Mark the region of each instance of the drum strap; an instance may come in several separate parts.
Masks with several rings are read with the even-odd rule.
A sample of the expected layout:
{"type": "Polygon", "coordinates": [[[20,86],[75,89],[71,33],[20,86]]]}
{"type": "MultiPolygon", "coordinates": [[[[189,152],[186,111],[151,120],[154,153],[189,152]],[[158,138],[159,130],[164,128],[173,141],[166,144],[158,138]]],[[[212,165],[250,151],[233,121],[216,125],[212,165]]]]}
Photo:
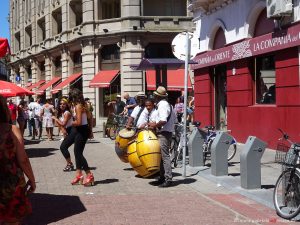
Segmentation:
{"type": "Polygon", "coordinates": [[[134,122],[134,127],[136,127],[138,120],[141,114],[145,107],[143,106],[142,106],[139,111],[134,122]]]}

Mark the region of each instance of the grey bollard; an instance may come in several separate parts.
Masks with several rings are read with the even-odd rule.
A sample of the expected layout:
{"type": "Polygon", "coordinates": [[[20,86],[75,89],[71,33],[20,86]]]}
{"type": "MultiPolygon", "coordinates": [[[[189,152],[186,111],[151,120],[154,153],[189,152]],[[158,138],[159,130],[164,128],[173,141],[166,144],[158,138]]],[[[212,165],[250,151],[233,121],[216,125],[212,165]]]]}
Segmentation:
{"type": "Polygon", "coordinates": [[[107,137],[106,136],[106,124],[107,123],[103,122],[103,138],[107,137]]]}
{"type": "Polygon", "coordinates": [[[194,128],[190,136],[189,137],[188,143],[189,159],[189,164],[191,167],[204,166],[203,159],[203,149],[202,147],[204,143],[204,139],[202,135],[200,133],[198,129],[199,128],[194,128]]]}
{"type": "Polygon", "coordinates": [[[240,169],[241,183],[241,187],[245,189],[254,189],[261,188],[261,158],[264,152],[267,145],[266,143],[259,139],[253,136],[249,136],[245,145],[241,152],[240,157],[240,169]]]}
{"type": "Polygon", "coordinates": [[[233,139],[228,133],[220,131],[218,131],[216,136],[212,144],[211,149],[211,174],[215,176],[227,176],[228,174],[228,159],[227,161],[228,155],[228,149],[233,139]]]}

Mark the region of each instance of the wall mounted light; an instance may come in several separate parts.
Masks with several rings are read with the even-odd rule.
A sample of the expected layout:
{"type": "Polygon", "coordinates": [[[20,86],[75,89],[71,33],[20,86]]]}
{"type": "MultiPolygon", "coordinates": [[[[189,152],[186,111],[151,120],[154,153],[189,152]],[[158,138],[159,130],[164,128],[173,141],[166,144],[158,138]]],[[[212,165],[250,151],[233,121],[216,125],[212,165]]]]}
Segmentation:
{"type": "Polygon", "coordinates": [[[108,32],[108,29],[104,28],[106,29],[103,29],[103,32],[106,33],[108,32]]]}

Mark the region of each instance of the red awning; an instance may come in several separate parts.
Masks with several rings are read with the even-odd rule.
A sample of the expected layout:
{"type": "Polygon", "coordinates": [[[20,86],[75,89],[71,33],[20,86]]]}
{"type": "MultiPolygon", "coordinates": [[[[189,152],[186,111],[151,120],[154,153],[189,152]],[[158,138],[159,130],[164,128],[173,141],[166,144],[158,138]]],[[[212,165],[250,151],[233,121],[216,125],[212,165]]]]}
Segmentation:
{"type": "MultiPolygon", "coordinates": [[[[180,69],[176,70],[168,70],[167,73],[167,87],[168,91],[179,91],[184,90],[184,73],[185,73],[184,69],[180,69]]],[[[150,90],[156,90],[156,71],[154,70],[148,70],[146,71],[147,89],[150,90]]],[[[192,89],[190,78],[188,76],[188,89],[192,89]]]]}
{"type": "Polygon", "coordinates": [[[33,83],[27,83],[25,86],[25,88],[29,88],[32,84],[33,83]]]}
{"type": "Polygon", "coordinates": [[[63,88],[71,83],[81,76],[82,76],[82,73],[76,73],[78,74],[74,74],[70,76],[66,79],[60,83],[51,90],[51,93],[54,94],[62,90],[63,88]]]}
{"type": "Polygon", "coordinates": [[[0,38],[0,58],[3,57],[4,57],[8,54],[10,54],[10,48],[9,46],[8,39],[4,38],[0,38]]]}
{"type": "Polygon", "coordinates": [[[37,82],[38,83],[33,84],[26,89],[31,90],[33,90],[31,89],[37,88],[44,84],[45,82],[45,80],[41,80],[37,82]]]}
{"type": "Polygon", "coordinates": [[[45,90],[52,86],[54,84],[61,80],[61,78],[59,77],[55,77],[53,78],[48,82],[43,85],[38,89],[36,90],[36,94],[39,95],[40,95],[44,94],[45,90]]]}
{"type": "Polygon", "coordinates": [[[104,71],[101,71],[96,74],[89,84],[89,87],[104,88],[105,88],[109,87],[111,83],[116,77],[119,73],[119,70],[108,70],[104,71]]]}

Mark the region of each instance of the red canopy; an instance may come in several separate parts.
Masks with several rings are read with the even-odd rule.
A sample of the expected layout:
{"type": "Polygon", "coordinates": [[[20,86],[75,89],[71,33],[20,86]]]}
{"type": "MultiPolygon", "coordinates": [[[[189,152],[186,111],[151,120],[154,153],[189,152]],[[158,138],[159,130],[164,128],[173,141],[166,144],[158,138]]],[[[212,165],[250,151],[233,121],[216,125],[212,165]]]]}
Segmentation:
{"type": "Polygon", "coordinates": [[[32,95],[35,93],[26,89],[16,85],[16,84],[4,81],[0,81],[0,95],[1,95],[5,97],[11,97],[27,95],[32,95]]]}
{"type": "Polygon", "coordinates": [[[38,83],[32,84],[28,87],[26,88],[29,90],[33,90],[34,88],[38,88],[39,87],[45,83],[45,80],[39,80],[41,81],[36,82],[38,83]]]}
{"type": "Polygon", "coordinates": [[[0,58],[4,57],[8,54],[10,54],[10,49],[9,45],[8,40],[4,38],[0,38],[0,58]]]}
{"type": "Polygon", "coordinates": [[[46,89],[47,89],[62,79],[59,77],[55,77],[47,83],[43,85],[37,90],[36,89],[36,94],[39,95],[45,94],[44,93],[46,89]]]}
{"type": "Polygon", "coordinates": [[[105,71],[101,71],[96,74],[89,84],[89,87],[104,88],[105,88],[109,87],[111,83],[114,79],[119,73],[119,70],[109,70],[105,71]]]}
{"type": "MultiPolygon", "coordinates": [[[[176,70],[168,70],[167,73],[167,87],[168,91],[179,91],[184,90],[184,73],[185,73],[184,69],[180,69],[176,70]]],[[[154,70],[148,70],[146,71],[147,89],[150,90],[156,90],[156,71],[154,70]]],[[[192,87],[190,79],[188,77],[188,89],[192,89],[192,87]]]]}
{"type": "Polygon", "coordinates": [[[82,76],[82,73],[76,73],[78,74],[74,74],[70,76],[56,86],[51,90],[51,93],[54,94],[58,93],[60,91],[66,86],[73,82],[77,79],[82,76]]]}

